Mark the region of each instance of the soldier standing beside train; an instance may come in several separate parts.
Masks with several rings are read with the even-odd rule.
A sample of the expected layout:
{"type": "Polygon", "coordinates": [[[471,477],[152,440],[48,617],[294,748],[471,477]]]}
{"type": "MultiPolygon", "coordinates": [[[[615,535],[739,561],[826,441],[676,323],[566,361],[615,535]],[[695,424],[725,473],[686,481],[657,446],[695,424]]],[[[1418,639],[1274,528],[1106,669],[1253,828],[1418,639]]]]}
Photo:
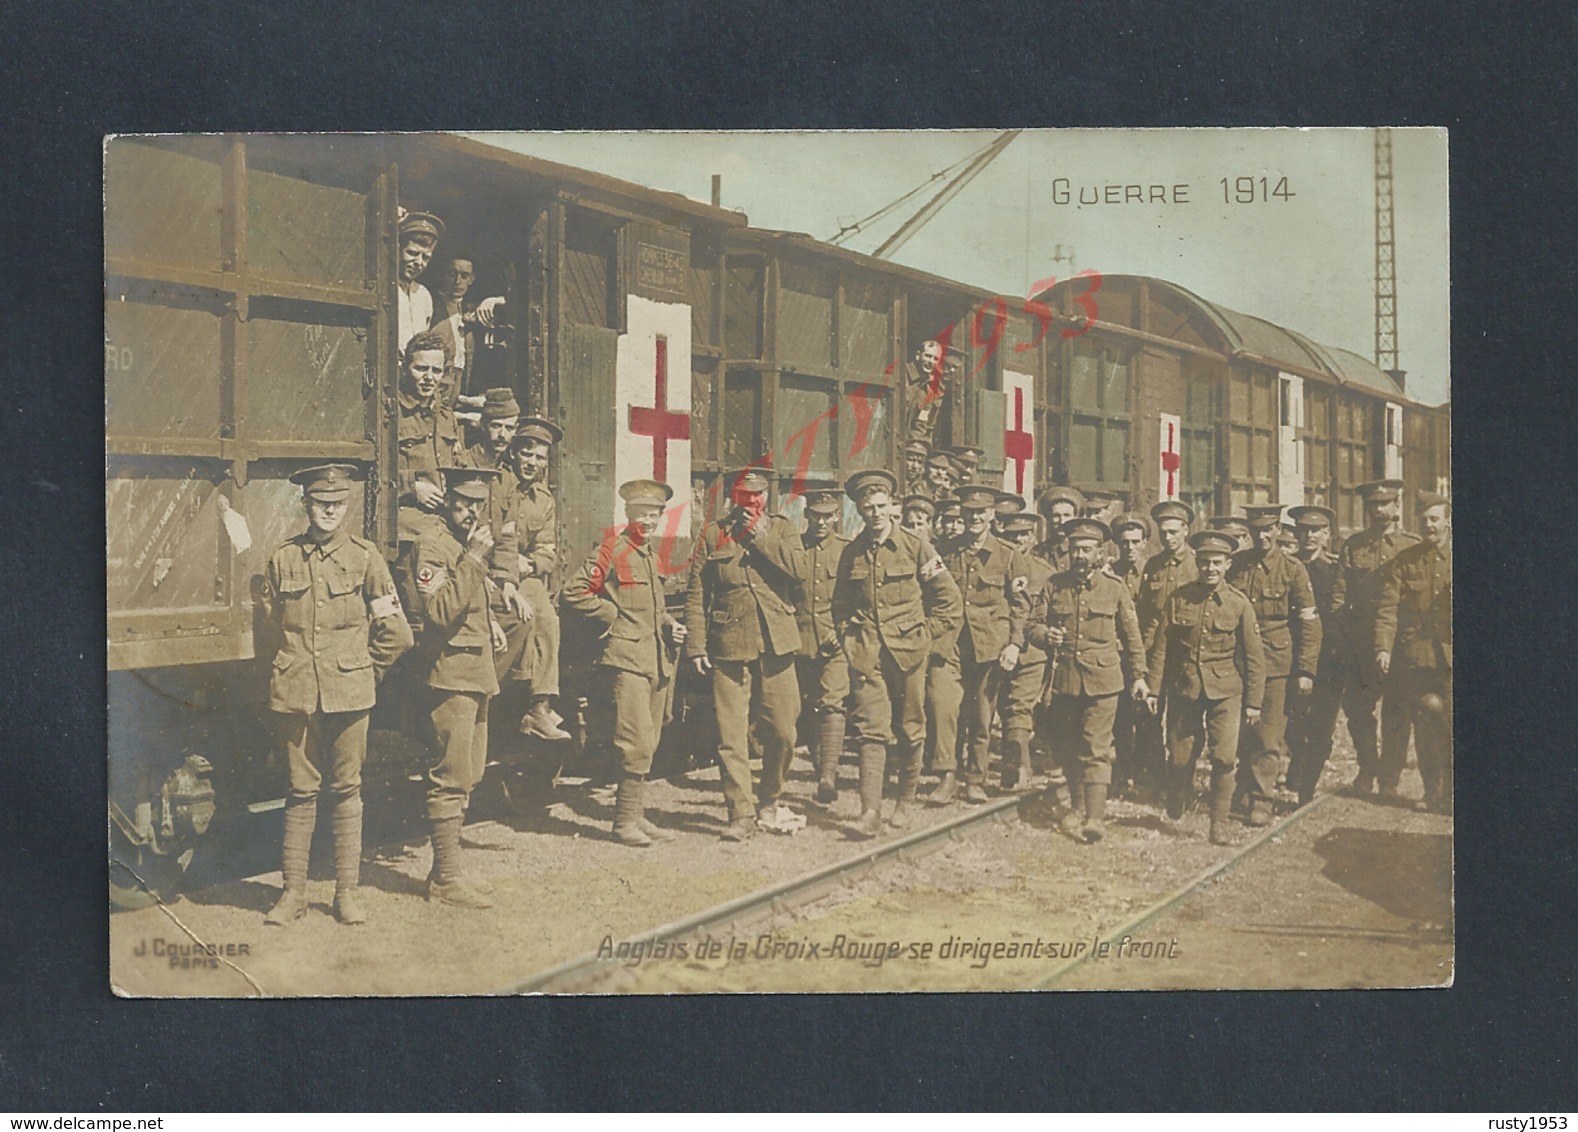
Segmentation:
{"type": "Polygon", "coordinates": [[[600,633],[600,650],[593,668],[594,701],[608,705],[612,712],[612,743],[621,763],[622,775],[617,792],[613,836],[624,845],[643,848],[674,835],[647,820],[642,794],[669,710],[677,651],[687,638],[687,628],[667,613],[653,534],[674,491],[667,484],[645,479],[625,482],[619,489],[626,516],[626,525],[598,547],[564,589],[565,606],[593,622],[600,633]]]}
{"type": "MultiPolygon", "coordinates": [[[[1142,635],[1148,650],[1171,595],[1181,586],[1197,579],[1198,570],[1193,549],[1189,542],[1189,529],[1195,518],[1192,508],[1179,500],[1155,503],[1150,512],[1161,549],[1145,562],[1136,599],[1136,610],[1142,635]]],[[[1168,787],[1170,756],[1165,736],[1166,692],[1153,681],[1151,686],[1158,697],[1151,711],[1140,714],[1134,729],[1138,763],[1152,771],[1160,784],[1164,802],[1168,787]]]]}
{"type": "MultiPolygon", "coordinates": [[[[1143,781],[1154,768],[1144,761],[1145,752],[1141,739],[1143,729],[1153,717],[1144,709],[1142,701],[1129,696],[1119,696],[1113,740],[1114,747],[1112,795],[1121,796],[1143,781]]],[[[1124,585],[1137,612],[1151,530],[1150,522],[1142,515],[1130,512],[1118,515],[1111,525],[1112,539],[1118,551],[1108,570],[1124,585]]],[[[1124,674],[1125,685],[1131,686],[1144,671],[1129,668],[1125,660],[1124,674]]],[[[1140,653],[1144,656],[1143,638],[1140,653]]]]}
{"type": "Polygon", "coordinates": [[[849,669],[833,623],[832,594],[842,553],[849,540],[836,530],[843,511],[838,488],[818,486],[804,491],[806,528],[796,547],[791,541],[789,563],[798,588],[795,610],[801,638],[800,652],[796,662],[798,688],[806,698],[814,725],[812,733],[812,753],[817,769],[816,802],[829,805],[837,801],[839,763],[844,747],[847,701],[849,694],[849,669]]]}
{"type": "MultiPolygon", "coordinates": [[[[1031,748],[1047,659],[1047,652],[1027,633],[1026,640],[999,704],[1003,730],[1003,789],[1026,792],[1032,789],[1034,773],[1031,748]]],[[[1038,518],[1034,513],[1022,512],[1000,518],[1001,538],[1023,554],[1027,576],[1026,591],[1033,605],[1053,573],[1051,564],[1029,552],[1035,541],[1038,518]]]]}
{"type": "Polygon", "coordinates": [[[300,470],[289,479],[302,487],[309,529],[285,542],[270,555],[263,577],[264,623],[274,646],[268,699],[289,775],[282,854],[283,892],[265,919],[269,924],[288,924],[306,912],[308,866],[320,792],[326,783],[332,803],[336,888],[334,911],[341,923],[360,924],[367,919],[358,897],[363,809],[360,787],[375,689],[390,665],[414,643],[385,561],[374,544],[342,529],[353,482],[361,478],[354,466],[332,464],[300,470]]]}
{"type": "Polygon", "coordinates": [[[1296,556],[1308,574],[1323,629],[1320,653],[1311,693],[1289,711],[1286,739],[1291,759],[1287,780],[1301,807],[1312,801],[1331,752],[1346,670],[1352,665],[1347,637],[1337,628],[1333,602],[1338,565],[1329,548],[1337,517],[1329,508],[1309,505],[1290,508],[1288,513],[1294,522],[1299,544],[1296,556]]]}

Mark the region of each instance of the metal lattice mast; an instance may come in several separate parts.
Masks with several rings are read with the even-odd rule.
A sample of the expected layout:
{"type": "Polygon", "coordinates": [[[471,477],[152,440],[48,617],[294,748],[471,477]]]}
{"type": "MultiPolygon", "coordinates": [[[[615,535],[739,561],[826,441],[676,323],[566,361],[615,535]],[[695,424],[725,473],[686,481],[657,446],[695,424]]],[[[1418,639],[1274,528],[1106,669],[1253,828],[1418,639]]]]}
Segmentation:
{"type": "Polygon", "coordinates": [[[1375,363],[1382,370],[1393,371],[1399,369],[1396,313],[1395,246],[1393,212],[1392,146],[1391,129],[1381,128],[1375,131],[1375,363]]]}

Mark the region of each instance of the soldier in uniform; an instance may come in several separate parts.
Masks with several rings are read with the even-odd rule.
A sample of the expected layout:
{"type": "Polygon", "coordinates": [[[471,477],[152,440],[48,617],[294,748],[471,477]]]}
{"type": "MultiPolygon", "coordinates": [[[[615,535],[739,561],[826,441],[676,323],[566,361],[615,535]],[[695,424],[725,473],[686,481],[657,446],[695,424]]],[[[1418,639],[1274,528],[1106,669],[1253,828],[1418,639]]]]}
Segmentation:
{"type": "Polygon", "coordinates": [[[522,733],[550,741],[571,738],[553,704],[560,691],[559,655],[561,634],[559,615],[552,595],[558,561],[555,500],[546,480],[551,449],[562,439],[562,430],[550,421],[535,417],[521,417],[510,449],[516,487],[510,511],[519,592],[524,604],[522,643],[513,656],[510,677],[530,687],[530,705],[520,723],[522,733]]]}
{"type": "Polygon", "coordinates": [[[934,339],[928,339],[918,347],[912,361],[905,364],[905,390],[908,436],[930,442],[942,412],[951,381],[960,371],[960,352],[934,339]]]}
{"type": "Polygon", "coordinates": [[[1298,560],[1307,572],[1322,625],[1321,649],[1311,692],[1289,712],[1286,740],[1291,755],[1287,782],[1297,795],[1300,807],[1312,801],[1331,751],[1345,672],[1351,665],[1346,637],[1336,629],[1333,602],[1338,563],[1329,550],[1331,537],[1336,525],[1336,514],[1328,508],[1310,505],[1289,508],[1299,538],[1298,560]]]}
{"type": "Polygon", "coordinates": [[[1071,487],[1055,486],[1042,493],[1037,502],[1037,510],[1046,522],[1046,538],[1030,552],[1049,564],[1054,574],[1065,572],[1071,565],[1064,531],[1066,523],[1071,519],[1079,516],[1086,502],[1080,493],[1071,487]]]}
{"type": "MultiPolygon", "coordinates": [[[[1152,718],[1144,709],[1142,701],[1130,696],[1120,696],[1117,701],[1116,720],[1114,728],[1113,793],[1120,796],[1155,768],[1141,763],[1146,753],[1139,742],[1142,724],[1152,718]]],[[[1118,551],[1109,569],[1124,586],[1137,611],[1147,550],[1150,540],[1150,524],[1144,515],[1131,512],[1118,515],[1111,528],[1112,539],[1118,551]]],[[[1126,685],[1132,685],[1144,672],[1125,668],[1123,674],[1126,685]]]]}
{"type": "Polygon", "coordinates": [[[302,487],[308,530],[286,541],[271,554],[264,572],[263,608],[274,654],[268,696],[289,774],[282,859],[284,890],[265,922],[284,925],[303,915],[307,907],[307,875],[318,800],[325,778],[332,805],[336,876],[335,914],[342,924],[360,924],[367,920],[357,895],[362,844],[361,768],[365,759],[369,717],[377,685],[390,666],[414,642],[387,566],[375,545],[342,529],[352,482],[361,478],[355,466],[332,464],[301,470],[289,478],[302,487]]]}
{"type": "Polygon", "coordinates": [[[955,462],[959,469],[957,482],[958,486],[975,485],[978,481],[980,463],[984,456],[984,449],[973,445],[955,445],[952,450],[955,462]]]}
{"type": "Polygon", "coordinates": [[[647,847],[657,840],[672,840],[673,834],[647,820],[642,793],[668,712],[677,651],[687,638],[687,628],[667,613],[653,535],[674,490],[666,484],[645,479],[628,481],[618,488],[628,522],[588,558],[564,590],[565,605],[594,623],[600,631],[600,650],[593,669],[594,700],[612,707],[612,742],[622,767],[613,826],[613,836],[626,846],[647,847]]]}
{"type": "MultiPolygon", "coordinates": [[[[1002,719],[1004,752],[1003,788],[1022,792],[1032,789],[1034,775],[1031,746],[1036,720],[1036,712],[1043,689],[1047,652],[1028,635],[1020,652],[1018,665],[1008,679],[1008,685],[1000,700],[999,710],[1002,719]]],[[[1023,553],[1027,574],[1027,592],[1033,606],[1052,574],[1051,564],[1031,553],[1039,520],[1034,512],[1022,512],[999,519],[1002,540],[1023,553]]]]}
{"type": "MultiPolygon", "coordinates": [[[[1161,549],[1145,562],[1136,599],[1136,609],[1142,634],[1148,649],[1170,597],[1181,586],[1197,579],[1198,573],[1193,550],[1188,542],[1190,526],[1195,518],[1192,508],[1179,501],[1162,501],[1152,507],[1150,513],[1161,549]]],[[[1135,742],[1140,763],[1160,772],[1164,788],[1168,778],[1169,757],[1164,731],[1166,696],[1164,688],[1156,688],[1153,682],[1153,689],[1158,695],[1157,711],[1138,714],[1135,726],[1135,742]]]]}
{"type": "MultiPolygon", "coordinates": [[[[1024,512],[1025,500],[1020,496],[1005,490],[1001,490],[996,493],[994,504],[994,514],[992,524],[992,533],[1002,539],[1005,528],[1004,524],[1024,512]]],[[[1022,548],[1028,553],[1028,547],[1022,548]]],[[[1019,546],[1016,540],[1013,545],[1019,546]]]]}
{"type": "Polygon", "coordinates": [[[1254,610],[1265,656],[1265,689],[1259,724],[1240,732],[1238,793],[1246,800],[1248,825],[1258,827],[1271,823],[1276,787],[1285,767],[1288,701],[1311,694],[1320,654],[1322,631],[1316,600],[1307,572],[1298,560],[1285,554],[1279,545],[1281,506],[1269,505],[1246,508],[1256,547],[1235,555],[1228,571],[1228,582],[1248,598],[1254,610]]]}
{"type": "Polygon", "coordinates": [[[438,394],[450,360],[446,342],[434,332],[422,331],[410,339],[403,358],[401,380],[397,396],[398,484],[399,494],[398,537],[401,544],[410,544],[424,533],[444,528],[445,490],[439,469],[467,464],[470,460],[453,413],[438,394]]]}
{"type": "Polygon", "coordinates": [[[421,683],[420,704],[437,761],[428,769],[426,810],[434,853],[427,898],[461,907],[486,909],[492,902],[463,879],[460,839],[464,816],[487,762],[489,702],[499,689],[493,661],[495,651],[505,646],[504,632],[491,613],[488,569],[494,538],[486,517],[492,484],[500,474],[494,468],[449,467],[442,469],[447,486],[444,526],[425,531],[411,546],[406,564],[407,574],[413,579],[423,627],[415,652],[413,677],[421,683]]]}
{"type": "MultiPolygon", "coordinates": [[[[959,586],[964,605],[964,621],[956,643],[957,670],[961,683],[960,740],[967,753],[964,800],[975,804],[988,801],[984,784],[988,769],[990,732],[1000,690],[1018,665],[1030,603],[1027,557],[991,534],[996,491],[980,485],[960,488],[959,496],[966,523],[966,535],[940,547],[943,560],[959,586]]],[[[1006,790],[1013,787],[1018,771],[1018,759],[1010,765],[1005,759],[1006,790]]]]}
{"type": "Polygon", "coordinates": [[[759,820],[778,824],[791,815],[780,814],[781,798],[793,754],[796,723],[800,707],[795,661],[802,642],[791,596],[797,586],[789,565],[790,542],[799,543],[798,533],[787,519],[766,514],[768,473],[760,464],[730,471],[726,476],[733,508],[721,523],[709,523],[700,534],[689,578],[684,619],[690,630],[685,652],[699,676],[710,676],[720,736],[719,758],[729,821],[722,836],[728,840],[742,840],[754,833],[759,820]],[[762,772],[759,790],[753,789],[749,760],[752,731],[761,744],[762,772]]]}
{"type": "Polygon", "coordinates": [[[925,439],[913,438],[906,442],[903,450],[904,476],[904,490],[911,493],[921,492],[926,485],[925,469],[931,450],[929,443],[925,439]]]}
{"type": "Polygon", "coordinates": [[[912,533],[929,540],[932,538],[936,504],[929,496],[922,494],[912,494],[903,498],[901,526],[912,533]]]}
{"type": "Polygon", "coordinates": [[[814,757],[818,772],[817,803],[832,804],[838,799],[838,765],[843,752],[849,681],[849,667],[836,633],[832,615],[832,594],[843,549],[850,541],[837,531],[842,514],[841,492],[836,487],[816,487],[805,490],[806,529],[799,537],[799,545],[790,544],[789,564],[799,587],[794,605],[800,633],[800,649],[796,663],[798,688],[805,697],[815,723],[814,757]]]}
{"type": "Polygon", "coordinates": [[[1452,526],[1450,501],[1436,493],[1421,493],[1417,505],[1425,539],[1399,552],[1390,562],[1376,618],[1374,644],[1377,666],[1387,679],[1386,697],[1393,709],[1412,721],[1423,793],[1415,808],[1451,813],[1453,796],[1452,755],[1453,661],[1452,592],[1452,526]]]}
{"type": "Polygon", "coordinates": [[[927,460],[925,469],[926,487],[935,501],[941,502],[945,497],[951,495],[960,482],[961,469],[954,457],[945,450],[933,450],[927,460]]]}
{"type": "MultiPolygon", "coordinates": [[[[1167,816],[1175,820],[1182,818],[1195,763],[1205,745],[1211,757],[1210,839],[1213,844],[1232,844],[1229,822],[1241,718],[1252,727],[1258,725],[1265,678],[1264,655],[1252,605],[1240,592],[1224,582],[1235,542],[1219,531],[1205,531],[1190,536],[1199,578],[1182,585],[1168,597],[1148,645],[1147,684],[1167,696],[1167,735],[1170,759],[1166,797],[1167,816]]],[[[1157,708],[1155,692],[1147,699],[1153,713],[1157,708]]]]}
{"type": "Polygon", "coordinates": [[[1356,490],[1364,501],[1367,528],[1349,537],[1341,550],[1333,599],[1334,625],[1349,644],[1354,664],[1346,675],[1342,704],[1358,762],[1358,774],[1348,790],[1358,796],[1368,796],[1379,786],[1382,798],[1394,800],[1405,761],[1409,727],[1409,712],[1388,710],[1381,704],[1385,681],[1375,662],[1376,620],[1384,590],[1387,566],[1396,555],[1420,540],[1400,528],[1402,480],[1390,479],[1361,484],[1356,490]],[[1377,715],[1379,710],[1381,735],[1377,745],[1377,715]]]}
{"type": "Polygon", "coordinates": [[[1241,516],[1229,514],[1214,516],[1208,520],[1209,528],[1226,534],[1235,541],[1238,551],[1247,551],[1253,549],[1255,545],[1248,522],[1241,516]]]}
{"type": "Polygon", "coordinates": [[[962,510],[955,496],[949,495],[937,498],[935,519],[938,543],[963,536],[965,528],[962,510]]]}
{"type": "Polygon", "coordinates": [[[843,550],[834,591],[833,614],[850,668],[855,726],[859,745],[861,814],[851,833],[859,837],[877,836],[882,826],[881,806],[888,744],[894,741],[894,723],[899,724],[899,800],[890,822],[898,829],[907,825],[918,785],[925,732],[924,699],[928,657],[936,650],[949,649],[963,617],[959,589],[931,544],[899,528],[892,520],[890,502],[898,487],[893,473],[875,468],[853,473],[844,488],[860,510],[865,527],[843,550]]]}
{"type": "MultiPolygon", "coordinates": [[[[431,293],[418,280],[426,269],[444,232],[444,222],[430,213],[419,211],[403,211],[398,223],[400,251],[397,268],[397,319],[398,349],[405,353],[413,337],[428,330],[433,320],[434,305],[431,293]]],[[[446,362],[446,370],[452,359],[452,355],[446,362]]],[[[441,373],[440,384],[445,379],[441,373]]]]}
{"type": "Polygon", "coordinates": [[[1125,692],[1143,699],[1150,693],[1144,677],[1145,653],[1129,588],[1100,568],[1110,530],[1096,519],[1071,519],[1064,529],[1073,565],[1069,571],[1053,576],[1037,595],[1026,636],[1047,651],[1049,668],[1042,702],[1046,706],[1047,728],[1071,791],[1071,808],[1061,821],[1064,831],[1090,842],[1102,840],[1106,798],[1112,780],[1113,734],[1119,702],[1125,692]],[[1138,674],[1130,682],[1124,670],[1138,674]]]}

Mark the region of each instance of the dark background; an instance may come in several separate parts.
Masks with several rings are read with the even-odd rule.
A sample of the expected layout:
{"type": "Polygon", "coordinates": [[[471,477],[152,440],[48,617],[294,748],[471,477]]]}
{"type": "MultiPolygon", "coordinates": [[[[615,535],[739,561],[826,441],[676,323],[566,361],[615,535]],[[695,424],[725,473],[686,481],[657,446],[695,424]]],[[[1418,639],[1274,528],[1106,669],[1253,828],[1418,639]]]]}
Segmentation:
{"type": "Polygon", "coordinates": [[[0,623],[10,646],[0,678],[5,717],[0,812],[0,1109],[166,1111],[214,1109],[655,1107],[1376,1108],[1543,1111],[1574,1106],[1574,721],[1570,517],[1559,508],[1572,479],[1574,326],[1574,12],[1570,5],[1266,4],[860,4],[359,4],[32,3],[11,5],[0,33],[3,120],[0,365],[5,456],[0,623]],[[1457,689],[1457,986],[1448,991],[1299,994],[1097,994],[788,998],[210,1003],[114,1000],[106,986],[101,138],[107,132],[206,130],[1116,126],[1221,125],[1443,125],[1451,128],[1455,503],[1466,534],[1456,551],[1464,681],[1457,689]]]}

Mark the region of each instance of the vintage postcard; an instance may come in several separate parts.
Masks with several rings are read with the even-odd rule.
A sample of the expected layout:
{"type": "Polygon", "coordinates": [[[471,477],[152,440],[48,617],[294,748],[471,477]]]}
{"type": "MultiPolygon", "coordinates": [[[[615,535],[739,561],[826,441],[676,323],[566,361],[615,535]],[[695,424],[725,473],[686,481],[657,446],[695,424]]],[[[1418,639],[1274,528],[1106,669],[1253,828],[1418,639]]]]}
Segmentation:
{"type": "Polygon", "coordinates": [[[1433,987],[1453,981],[1452,577],[1446,131],[1378,129],[115,136],[105,140],[105,332],[111,984],[127,997],[1433,987]]]}

